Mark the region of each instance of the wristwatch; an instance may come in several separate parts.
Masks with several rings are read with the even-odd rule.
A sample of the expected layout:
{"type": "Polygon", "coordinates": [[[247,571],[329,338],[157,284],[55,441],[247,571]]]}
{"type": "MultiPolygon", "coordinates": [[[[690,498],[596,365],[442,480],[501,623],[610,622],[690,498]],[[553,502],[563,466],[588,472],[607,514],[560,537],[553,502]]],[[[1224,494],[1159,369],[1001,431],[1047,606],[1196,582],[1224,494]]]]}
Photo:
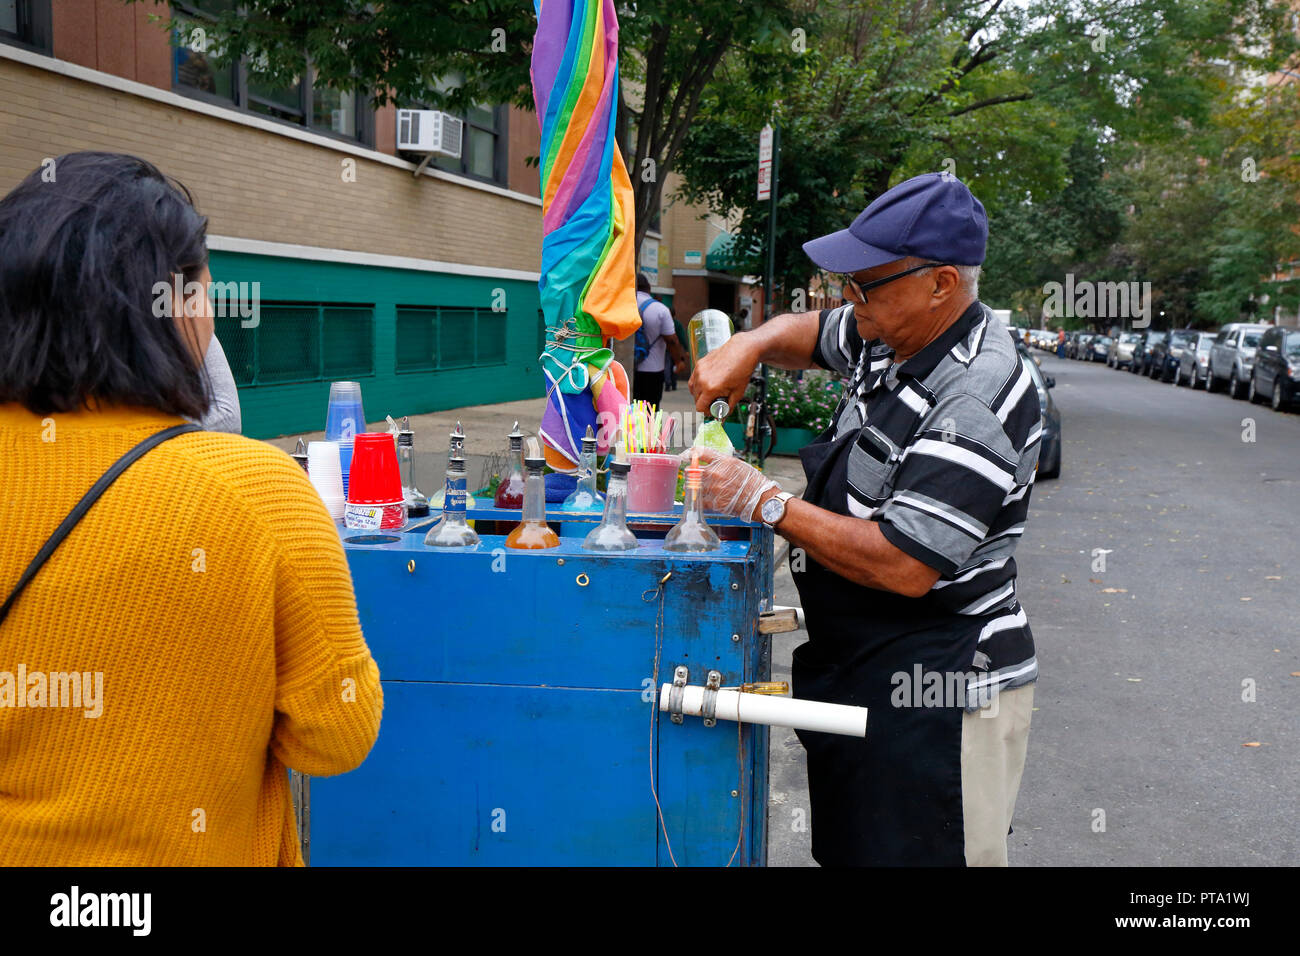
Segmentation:
{"type": "Polygon", "coordinates": [[[762,522],[769,527],[775,527],[785,516],[787,502],[795,496],[786,492],[779,492],[763,502],[760,512],[762,522]]]}

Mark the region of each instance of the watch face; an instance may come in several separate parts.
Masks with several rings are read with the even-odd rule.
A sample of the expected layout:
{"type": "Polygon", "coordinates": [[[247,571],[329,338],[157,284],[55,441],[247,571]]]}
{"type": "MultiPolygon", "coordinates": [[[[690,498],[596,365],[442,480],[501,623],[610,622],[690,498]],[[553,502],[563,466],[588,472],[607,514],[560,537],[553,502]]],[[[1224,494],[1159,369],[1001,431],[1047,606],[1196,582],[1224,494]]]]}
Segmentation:
{"type": "Polygon", "coordinates": [[[761,510],[762,517],[765,522],[770,523],[778,521],[784,511],[784,500],[774,495],[764,503],[761,510]]]}

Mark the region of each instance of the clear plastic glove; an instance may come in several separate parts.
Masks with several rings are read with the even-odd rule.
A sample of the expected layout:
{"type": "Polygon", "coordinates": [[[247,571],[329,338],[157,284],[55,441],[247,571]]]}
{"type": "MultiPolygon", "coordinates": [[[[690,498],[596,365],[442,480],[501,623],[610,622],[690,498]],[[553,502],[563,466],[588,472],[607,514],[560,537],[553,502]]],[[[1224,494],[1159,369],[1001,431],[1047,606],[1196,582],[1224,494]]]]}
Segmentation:
{"type": "Polygon", "coordinates": [[[689,466],[693,455],[698,451],[700,464],[704,465],[702,479],[703,506],[705,510],[721,513],[746,520],[757,520],[754,514],[764,493],[772,489],[779,490],[780,485],[741,459],[721,454],[711,449],[693,448],[682,453],[680,457],[685,467],[689,466]]]}

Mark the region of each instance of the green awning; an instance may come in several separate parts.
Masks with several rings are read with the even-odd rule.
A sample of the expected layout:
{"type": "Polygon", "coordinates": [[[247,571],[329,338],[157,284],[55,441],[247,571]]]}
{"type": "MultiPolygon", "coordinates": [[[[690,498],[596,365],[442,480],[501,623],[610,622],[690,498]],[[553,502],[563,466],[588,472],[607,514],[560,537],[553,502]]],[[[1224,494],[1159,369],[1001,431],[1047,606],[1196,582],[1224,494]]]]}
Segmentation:
{"type": "Polygon", "coordinates": [[[755,246],[746,257],[738,255],[735,235],[728,233],[724,233],[716,237],[707,251],[705,265],[707,270],[743,274],[753,271],[758,261],[761,250],[755,246]]]}

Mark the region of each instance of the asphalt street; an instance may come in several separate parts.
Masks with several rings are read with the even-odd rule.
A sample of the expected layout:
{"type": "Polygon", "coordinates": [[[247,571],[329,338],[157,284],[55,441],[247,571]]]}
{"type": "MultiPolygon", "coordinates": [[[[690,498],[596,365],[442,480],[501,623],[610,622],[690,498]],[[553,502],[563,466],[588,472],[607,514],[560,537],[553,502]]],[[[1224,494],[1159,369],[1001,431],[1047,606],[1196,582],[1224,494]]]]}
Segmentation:
{"type": "MultiPolygon", "coordinates": [[[[1010,865],[1114,865],[1243,866],[1300,865],[1300,647],[1295,626],[1300,574],[1290,568],[1300,557],[1300,416],[1141,377],[1036,351],[1063,416],[1063,475],[1034,486],[1027,531],[1017,553],[1020,598],[1033,628],[1040,667],[1026,766],[1009,841],[1010,865]]],[[[769,865],[810,865],[805,756],[793,732],[773,730],[770,774],[769,865]]],[[[789,679],[790,652],[807,637],[801,632],[775,638],[773,679],[789,679]]],[[[799,604],[787,567],[776,577],[776,604],[799,604]]]]}

